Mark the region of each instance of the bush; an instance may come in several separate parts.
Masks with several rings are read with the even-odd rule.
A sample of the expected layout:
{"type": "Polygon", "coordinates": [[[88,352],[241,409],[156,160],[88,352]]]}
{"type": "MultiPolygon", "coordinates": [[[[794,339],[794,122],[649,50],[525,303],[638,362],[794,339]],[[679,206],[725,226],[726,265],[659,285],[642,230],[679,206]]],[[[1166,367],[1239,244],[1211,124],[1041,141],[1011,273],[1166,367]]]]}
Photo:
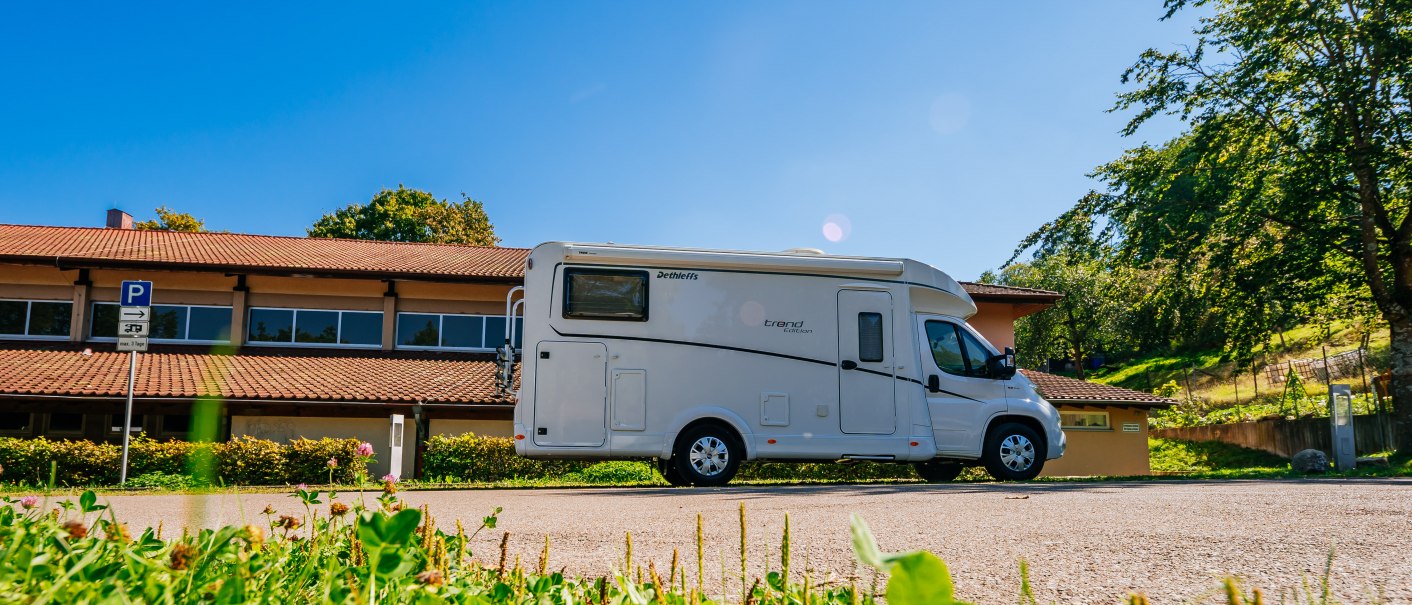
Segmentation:
{"type": "Polygon", "coordinates": [[[156,473],[171,475],[189,475],[191,471],[192,454],[199,448],[200,444],[176,440],[160,441],[153,440],[143,433],[130,440],[129,465],[129,475],[156,473]]]}
{"type": "Polygon", "coordinates": [[[191,488],[196,482],[187,474],[171,474],[160,472],[149,472],[129,479],[127,483],[128,487],[170,490],[183,490],[191,488]]]}
{"type": "Polygon", "coordinates": [[[616,460],[597,463],[576,472],[565,474],[563,480],[595,484],[651,483],[661,481],[660,477],[650,463],[638,460],[616,460]]]}
{"type": "Polygon", "coordinates": [[[426,476],[468,481],[496,481],[515,478],[554,478],[585,469],[590,463],[578,461],[548,460],[534,460],[520,457],[514,454],[513,441],[509,438],[475,436],[471,433],[454,436],[437,435],[428,439],[423,456],[423,469],[426,476]]]}
{"type": "Polygon", "coordinates": [[[334,470],[333,477],[336,483],[355,483],[360,474],[366,477],[367,471],[367,460],[356,457],[355,452],[361,442],[357,439],[341,439],[325,438],[316,440],[301,438],[293,441],[286,447],[288,483],[324,484],[329,480],[328,460],[336,458],[338,465],[334,470]]]}
{"type": "Polygon", "coordinates": [[[227,485],[268,485],[284,483],[287,477],[285,448],[274,441],[259,439],[249,436],[242,436],[214,446],[216,460],[217,473],[227,485]]]}
{"type": "Polygon", "coordinates": [[[834,481],[862,481],[882,479],[915,479],[916,475],[911,466],[907,464],[887,464],[871,462],[860,462],[849,464],[819,463],[759,462],[752,461],[742,464],[737,478],[743,480],[765,480],[834,481]]]}

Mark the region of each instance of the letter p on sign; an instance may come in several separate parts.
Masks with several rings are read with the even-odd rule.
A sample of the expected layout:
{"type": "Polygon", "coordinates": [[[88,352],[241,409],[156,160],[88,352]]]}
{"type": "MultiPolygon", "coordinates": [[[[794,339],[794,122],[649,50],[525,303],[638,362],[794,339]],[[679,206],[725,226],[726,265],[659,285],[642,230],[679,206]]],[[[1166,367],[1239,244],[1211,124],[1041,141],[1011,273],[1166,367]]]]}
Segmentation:
{"type": "Polygon", "coordinates": [[[120,290],[120,306],[129,307],[146,307],[151,306],[152,282],[148,281],[123,281],[120,290]]]}

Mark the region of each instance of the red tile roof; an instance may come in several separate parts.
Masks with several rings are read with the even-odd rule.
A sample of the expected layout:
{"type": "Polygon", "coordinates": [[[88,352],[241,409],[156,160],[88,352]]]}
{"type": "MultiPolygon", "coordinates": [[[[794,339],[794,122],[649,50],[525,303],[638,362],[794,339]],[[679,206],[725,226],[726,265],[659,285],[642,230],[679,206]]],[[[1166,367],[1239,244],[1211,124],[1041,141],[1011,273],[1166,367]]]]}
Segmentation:
{"type": "MultiPolygon", "coordinates": [[[[511,404],[494,396],[494,363],[488,354],[249,348],[228,355],[193,346],[153,346],[150,353],[140,355],[134,392],[136,398],[190,398],[213,396],[235,401],[290,401],[362,403],[511,404]]],[[[128,354],[115,352],[112,345],[93,345],[90,356],[83,354],[84,346],[65,343],[0,343],[0,396],[51,395],[108,398],[125,396],[128,372],[128,354]]]]}
{"type": "Polygon", "coordinates": [[[1027,301],[1038,302],[1042,301],[1053,302],[1063,298],[1063,294],[1051,291],[1010,286],[969,282],[960,282],[966,292],[976,299],[984,300],[1019,299],[1027,301]]]}
{"type": "Polygon", "coordinates": [[[310,274],[334,277],[411,278],[454,281],[495,279],[522,280],[527,249],[444,244],[429,244],[218,233],[194,233],[0,224],[0,262],[57,265],[67,267],[92,267],[219,270],[274,274],[310,274]]]}
{"type": "Polygon", "coordinates": [[[1150,407],[1174,405],[1174,400],[1135,390],[1089,382],[1033,370],[1021,370],[1022,373],[1034,383],[1044,398],[1054,403],[1071,403],[1137,405],[1150,407]]]}

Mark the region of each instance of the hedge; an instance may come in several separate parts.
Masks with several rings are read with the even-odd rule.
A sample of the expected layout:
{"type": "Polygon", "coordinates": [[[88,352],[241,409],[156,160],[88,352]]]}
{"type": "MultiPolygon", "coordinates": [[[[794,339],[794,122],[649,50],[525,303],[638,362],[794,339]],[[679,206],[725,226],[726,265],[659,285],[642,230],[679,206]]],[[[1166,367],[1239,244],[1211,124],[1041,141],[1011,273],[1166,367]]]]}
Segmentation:
{"type": "MultiPolygon", "coordinates": [[[[131,441],[129,479],[151,474],[163,479],[177,476],[192,477],[192,484],[202,484],[201,477],[218,477],[224,485],[325,484],[329,479],[328,460],[337,459],[333,480],[347,485],[367,471],[366,462],[355,455],[358,439],[297,439],[287,444],[246,436],[222,443],[200,444],[177,441],[156,441],[140,434],[131,441]],[[209,467],[213,472],[197,472],[209,467]]],[[[651,464],[634,462],[632,467],[595,465],[593,461],[528,459],[515,455],[511,438],[477,436],[469,433],[455,436],[431,436],[423,454],[423,478],[435,481],[489,482],[513,479],[609,480],[614,477],[635,481],[656,473],[651,464]]],[[[84,441],[55,441],[43,439],[0,438],[0,482],[47,484],[51,461],[57,464],[56,484],[66,486],[116,485],[121,448],[117,445],[84,441]]],[[[739,480],[861,481],[916,478],[909,465],[862,462],[856,464],[748,462],[740,468],[739,480]]]]}
{"type": "MultiPolygon", "coordinates": [[[[224,443],[202,444],[178,441],[157,441],[139,434],[130,441],[129,479],[152,473],[201,477],[216,476],[226,485],[270,485],[304,483],[326,483],[329,478],[328,459],[337,458],[338,466],[334,474],[335,481],[348,483],[359,473],[367,473],[366,461],[353,455],[360,442],[355,439],[300,439],[287,444],[245,436],[224,443]]],[[[48,484],[52,461],[55,466],[55,483],[64,486],[114,485],[118,482],[121,448],[116,444],[82,441],[41,439],[0,438],[0,481],[11,483],[48,484]]]]}

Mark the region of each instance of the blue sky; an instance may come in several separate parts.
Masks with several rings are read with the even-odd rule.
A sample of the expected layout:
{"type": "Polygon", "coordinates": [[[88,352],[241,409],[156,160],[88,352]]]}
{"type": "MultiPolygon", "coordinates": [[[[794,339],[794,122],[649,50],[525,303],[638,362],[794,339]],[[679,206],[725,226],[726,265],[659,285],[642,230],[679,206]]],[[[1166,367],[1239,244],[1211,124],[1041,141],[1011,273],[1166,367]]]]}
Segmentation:
{"type": "Polygon", "coordinates": [[[1179,126],[1168,119],[1126,140],[1117,133],[1127,117],[1108,113],[1123,70],[1148,46],[1167,48],[1189,40],[1194,14],[1161,23],[1158,0],[1087,2],[465,3],[296,3],[145,7],[118,2],[77,7],[46,2],[7,6],[0,21],[0,223],[99,226],[105,209],[119,207],[147,219],[158,204],[193,213],[217,230],[298,235],[322,214],[401,183],[456,200],[462,191],[484,202],[505,245],[528,246],[551,239],[772,250],[814,246],[832,253],[917,257],[966,280],[1005,261],[1017,241],[1095,186],[1084,175],[1130,146],[1171,137],[1179,126]]]}

